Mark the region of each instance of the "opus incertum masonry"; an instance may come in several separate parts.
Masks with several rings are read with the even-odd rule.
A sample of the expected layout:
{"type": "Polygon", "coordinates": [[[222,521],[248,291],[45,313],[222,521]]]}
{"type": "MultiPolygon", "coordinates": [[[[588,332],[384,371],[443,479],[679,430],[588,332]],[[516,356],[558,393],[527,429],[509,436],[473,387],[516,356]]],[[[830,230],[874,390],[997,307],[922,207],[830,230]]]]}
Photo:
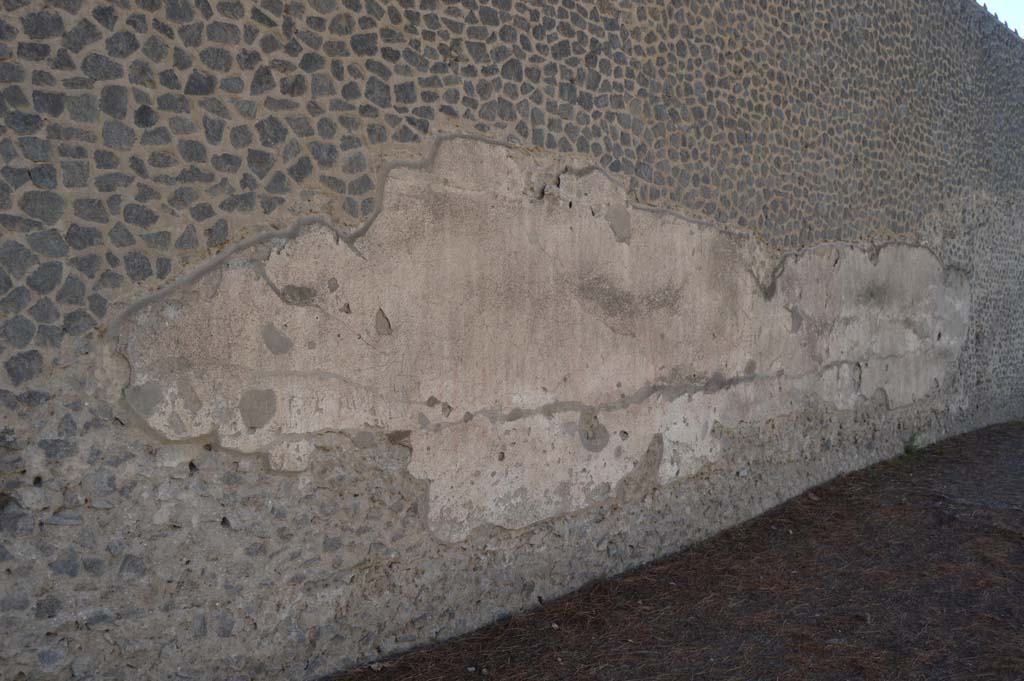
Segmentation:
{"type": "Polygon", "coordinates": [[[0,0],[0,679],[307,679],[462,631],[678,549],[841,473],[895,455],[908,440],[924,441],[1024,415],[1024,44],[971,0],[682,2],[454,0],[0,0]]]}

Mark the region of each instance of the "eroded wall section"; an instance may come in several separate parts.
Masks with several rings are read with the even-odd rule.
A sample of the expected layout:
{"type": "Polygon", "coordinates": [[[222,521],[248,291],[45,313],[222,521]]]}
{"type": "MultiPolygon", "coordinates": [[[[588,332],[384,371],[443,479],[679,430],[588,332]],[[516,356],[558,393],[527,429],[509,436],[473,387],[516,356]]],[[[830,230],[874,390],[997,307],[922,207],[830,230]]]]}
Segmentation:
{"type": "Polygon", "coordinates": [[[671,213],[633,208],[618,183],[595,170],[553,172],[544,156],[471,139],[445,141],[430,167],[394,169],[387,178],[382,210],[365,236],[350,244],[328,225],[313,225],[241,251],[204,276],[184,283],[129,315],[117,328],[116,344],[131,368],[125,395],[134,413],[171,442],[210,438],[222,448],[268,456],[271,469],[296,472],[308,468],[315,433],[371,430],[389,434],[411,448],[410,474],[429,482],[429,524],[439,539],[458,542],[483,523],[514,529],[580,509],[608,496],[643,461],[655,437],[664,442],[657,482],[697,475],[722,454],[716,424],[728,427],[804,411],[812,403],[846,411],[879,394],[893,410],[941,397],[949,387],[967,327],[970,303],[968,284],[925,247],[893,244],[869,249],[829,243],[778,259],[756,240],[689,222],[671,213]]]}

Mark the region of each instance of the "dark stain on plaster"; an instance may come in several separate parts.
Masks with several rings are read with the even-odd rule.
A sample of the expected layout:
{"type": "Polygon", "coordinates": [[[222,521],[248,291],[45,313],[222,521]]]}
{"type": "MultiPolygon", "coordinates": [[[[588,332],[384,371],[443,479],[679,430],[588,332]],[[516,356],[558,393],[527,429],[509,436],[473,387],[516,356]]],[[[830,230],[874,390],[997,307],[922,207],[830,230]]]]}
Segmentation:
{"type": "Polygon", "coordinates": [[[627,207],[623,204],[619,204],[610,208],[606,214],[606,218],[617,242],[624,243],[629,243],[632,233],[631,217],[627,207]]]}
{"type": "Polygon", "coordinates": [[[162,402],[164,394],[163,386],[156,382],[148,382],[144,384],[136,386],[131,386],[125,390],[125,397],[130,407],[137,413],[145,417],[152,416],[158,405],[162,402]]]}
{"type": "Polygon", "coordinates": [[[251,389],[242,394],[238,407],[244,424],[251,429],[256,429],[265,425],[272,419],[276,412],[276,393],[271,389],[251,389]]]}
{"type": "Polygon", "coordinates": [[[268,322],[262,327],[261,334],[264,343],[270,352],[276,355],[286,354],[291,351],[294,344],[291,339],[272,324],[268,322]]]}
{"type": "Polygon", "coordinates": [[[584,448],[592,452],[600,452],[606,447],[609,441],[609,432],[605,427],[598,419],[596,410],[588,409],[580,412],[578,424],[579,437],[584,448]]]}
{"type": "Polygon", "coordinates": [[[377,335],[382,336],[390,336],[393,332],[391,322],[382,309],[378,309],[375,318],[374,324],[377,335]]]}
{"type": "Polygon", "coordinates": [[[315,304],[316,296],[316,291],[309,287],[293,285],[286,285],[281,290],[280,295],[282,300],[288,304],[298,306],[310,306],[315,304]]]}

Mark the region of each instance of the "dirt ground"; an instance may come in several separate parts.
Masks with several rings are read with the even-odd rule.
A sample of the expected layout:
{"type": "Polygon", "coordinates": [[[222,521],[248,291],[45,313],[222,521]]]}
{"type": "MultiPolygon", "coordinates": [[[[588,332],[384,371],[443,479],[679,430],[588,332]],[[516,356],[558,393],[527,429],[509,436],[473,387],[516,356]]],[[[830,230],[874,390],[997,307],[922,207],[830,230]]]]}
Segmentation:
{"type": "Polygon", "coordinates": [[[507,680],[597,679],[613,681],[670,679],[731,680],[823,679],[848,680],[1024,679],[1024,422],[998,426],[952,439],[836,480],[803,495],[762,516],[668,558],[617,578],[599,581],[542,608],[503,620],[451,641],[413,651],[366,668],[330,677],[330,681],[421,681],[489,678],[507,680]]]}

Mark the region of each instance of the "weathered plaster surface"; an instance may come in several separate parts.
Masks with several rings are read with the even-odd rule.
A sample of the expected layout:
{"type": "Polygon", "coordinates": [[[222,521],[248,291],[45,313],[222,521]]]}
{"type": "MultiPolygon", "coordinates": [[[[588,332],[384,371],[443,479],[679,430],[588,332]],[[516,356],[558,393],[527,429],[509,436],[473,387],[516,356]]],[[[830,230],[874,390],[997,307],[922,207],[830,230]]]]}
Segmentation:
{"type": "Polygon", "coordinates": [[[480,524],[517,528],[582,508],[614,493],[618,484],[643,461],[655,437],[663,442],[658,482],[693,476],[722,455],[715,426],[764,421],[820,404],[846,411],[880,392],[891,409],[939,396],[953,371],[968,326],[969,290],[961,274],[946,270],[930,250],[896,243],[872,250],[830,243],[778,259],[756,240],[685,221],[671,213],[632,208],[620,186],[600,171],[553,171],[545,157],[468,138],[443,143],[431,165],[392,170],[384,190],[382,209],[363,238],[348,244],[327,226],[315,226],[239,253],[205,276],[130,314],[118,327],[118,342],[132,372],[124,394],[132,410],[163,437],[174,441],[213,437],[222,448],[269,455],[270,467],[288,472],[307,469],[317,432],[378,430],[411,447],[410,474],[429,481],[430,528],[443,540],[459,541],[480,524]]]}

